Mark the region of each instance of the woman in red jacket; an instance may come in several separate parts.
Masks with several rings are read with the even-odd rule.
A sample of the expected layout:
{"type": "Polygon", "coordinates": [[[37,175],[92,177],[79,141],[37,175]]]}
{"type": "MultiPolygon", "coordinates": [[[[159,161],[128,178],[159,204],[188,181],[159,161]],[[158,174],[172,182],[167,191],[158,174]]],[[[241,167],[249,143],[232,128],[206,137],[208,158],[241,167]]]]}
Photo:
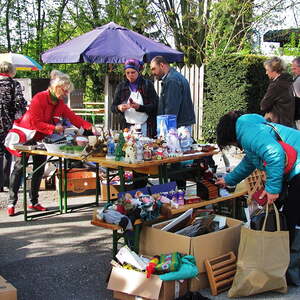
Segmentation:
{"type": "MultiPolygon", "coordinates": [[[[60,120],[65,119],[69,119],[72,124],[79,128],[81,127],[86,130],[91,130],[95,134],[96,130],[91,123],[87,122],[70,110],[63,100],[73,89],[73,85],[68,75],[62,74],[51,80],[48,90],[38,93],[34,96],[26,113],[19,119],[14,122],[13,133],[19,135],[19,140],[25,143],[27,138],[30,144],[34,144],[38,141],[40,141],[46,136],[55,133],[62,134],[65,128],[60,124],[60,120]]],[[[16,158],[14,168],[11,174],[9,192],[9,203],[7,212],[9,216],[15,215],[15,206],[18,199],[18,195],[22,174],[22,161],[20,156],[15,152],[16,158]]],[[[28,208],[39,211],[46,211],[45,207],[38,203],[38,194],[40,185],[44,171],[44,166],[32,174],[31,187],[29,194],[31,204],[28,208]]],[[[33,155],[33,172],[46,161],[47,156],[41,155],[33,155]]]]}

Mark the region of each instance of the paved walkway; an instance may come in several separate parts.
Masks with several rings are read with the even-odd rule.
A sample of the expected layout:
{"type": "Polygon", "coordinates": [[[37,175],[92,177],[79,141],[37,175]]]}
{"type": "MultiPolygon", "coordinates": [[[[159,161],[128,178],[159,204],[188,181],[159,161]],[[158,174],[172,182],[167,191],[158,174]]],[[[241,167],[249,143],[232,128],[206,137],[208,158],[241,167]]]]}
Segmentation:
{"type": "MultiPolygon", "coordinates": [[[[53,215],[27,222],[23,222],[23,217],[21,213],[14,217],[8,217],[4,208],[6,204],[7,192],[0,193],[0,203],[2,207],[0,211],[0,274],[12,283],[18,290],[18,300],[101,300],[112,299],[112,293],[106,289],[106,281],[110,267],[111,251],[111,232],[107,230],[98,228],[90,224],[93,209],[89,208],[62,215],[53,215]]],[[[242,298],[245,299],[288,299],[293,300],[300,299],[300,288],[290,288],[288,294],[284,295],[273,293],[268,293],[254,297],[242,298]]],[[[49,207],[57,206],[56,192],[52,191],[40,192],[41,203],[49,207]]],[[[226,292],[216,297],[210,296],[210,290],[206,289],[200,292],[211,299],[227,299],[226,292]]],[[[85,198],[75,198],[69,201],[73,204],[94,201],[90,196],[85,198]]],[[[230,156],[232,164],[238,162],[236,155],[230,156]]],[[[216,156],[216,162],[222,169],[222,160],[216,156]]],[[[18,210],[22,211],[20,201],[18,210]]]]}

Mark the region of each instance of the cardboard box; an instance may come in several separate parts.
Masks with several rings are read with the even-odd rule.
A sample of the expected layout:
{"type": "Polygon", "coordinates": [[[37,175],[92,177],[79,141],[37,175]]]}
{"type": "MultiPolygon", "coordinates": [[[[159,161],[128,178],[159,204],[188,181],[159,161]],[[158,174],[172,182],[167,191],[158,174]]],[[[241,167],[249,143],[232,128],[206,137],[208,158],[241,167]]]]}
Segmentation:
{"type": "Polygon", "coordinates": [[[17,289],[4,278],[0,276],[0,300],[17,300],[17,289]]]}
{"type": "Polygon", "coordinates": [[[144,226],[141,233],[140,240],[140,252],[146,255],[155,255],[164,254],[177,251],[184,254],[190,254],[195,256],[196,262],[200,273],[197,278],[190,280],[190,290],[195,291],[209,287],[209,285],[204,264],[205,258],[211,258],[222,255],[227,252],[232,251],[237,254],[240,236],[241,227],[243,222],[239,220],[226,217],[226,221],[228,228],[215,232],[191,238],[181,235],[160,230],[154,227],[144,226]]]}
{"type": "Polygon", "coordinates": [[[116,267],[113,267],[109,280],[107,288],[114,291],[113,295],[115,299],[129,300],[144,299],[168,300],[172,300],[176,298],[185,294],[188,289],[187,280],[184,280],[182,283],[178,281],[163,281],[156,275],[152,275],[151,278],[146,278],[146,274],[144,273],[134,271],[116,267]]]}
{"type": "MultiPolygon", "coordinates": [[[[118,198],[118,194],[120,190],[120,185],[114,185],[110,184],[110,199],[116,199],[118,198]]],[[[107,185],[103,183],[101,183],[101,197],[102,201],[106,201],[108,200],[107,185]]]]}
{"type": "MultiPolygon", "coordinates": [[[[86,169],[74,168],[71,169],[67,171],[67,195],[70,196],[76,196],[95,195],[96,193],[96,173],[91,171],[87,171],[86,169]]],[[[59,180],[57,176],[57,181],[56,188],[58,189],[59,184],[59,180]]],[[[62,191],[64,191],[64,182],[63,180],[62,187],[62,191]]]]}

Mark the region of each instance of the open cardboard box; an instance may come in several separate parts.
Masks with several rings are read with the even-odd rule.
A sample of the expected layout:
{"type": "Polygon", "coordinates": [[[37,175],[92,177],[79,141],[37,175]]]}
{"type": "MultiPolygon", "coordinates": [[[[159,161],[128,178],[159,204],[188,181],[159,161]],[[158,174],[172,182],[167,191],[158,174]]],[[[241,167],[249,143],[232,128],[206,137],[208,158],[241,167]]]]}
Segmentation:
{"type": "Polygon", "coordinates": [[[209,287],[209,285],[203,260],[219,256],[232,250],[236,255],[239,244],[241,226],[243,222],[239,220],[226,217],[226,223],[228,227],[219,231],[191,238],[181,235],[164,231],[154,227],[143,226],[140,238],[140,252],[146,255],[152,254],[153,255],[165,254],[177,251],[184,254],[190,254],[195,256],[196,261],[200,274],[195,278],[191,279],[189,289],[192,291],[197,291],[203,288],[209,287]]]}
{"type": "Polygon", "coordinates": [[[172,300],[179,297],[183,295],[187,292],[188,288],[188,283],[186,279],[182,282],[176,281],[163,281],[156,275],[152,275],[151,278],[146,278],[146,274],[132,270],[117,267],[113,267],[109,280],[107,288],[113,291],[113,295],[114,299],[129,300],[143,299],[168,300],[172,300]]]}
{"type": "Polygon", "coordinates": [[[0,276],[0,300],[17,300],[17,291],[15,287],[11,284],[4,278],[0,276]]]}

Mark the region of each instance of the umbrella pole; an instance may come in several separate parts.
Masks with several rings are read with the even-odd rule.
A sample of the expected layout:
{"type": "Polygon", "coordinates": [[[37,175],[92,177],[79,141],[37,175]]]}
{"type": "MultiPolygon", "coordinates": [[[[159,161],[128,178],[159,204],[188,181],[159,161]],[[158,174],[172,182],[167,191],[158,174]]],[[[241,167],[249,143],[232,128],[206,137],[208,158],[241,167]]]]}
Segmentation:
{"type": "Polygon", "coordinates": [[[110,84],[109,83],[109,74],[106,74],[105,77],[104,97],[104,102],[105,100],[104,106],[105,110],[104,115],[104,127],[108,129],[110,129],[112,128],[111,119],[110,107],[112,103],[112,88],[110,84]]]}

